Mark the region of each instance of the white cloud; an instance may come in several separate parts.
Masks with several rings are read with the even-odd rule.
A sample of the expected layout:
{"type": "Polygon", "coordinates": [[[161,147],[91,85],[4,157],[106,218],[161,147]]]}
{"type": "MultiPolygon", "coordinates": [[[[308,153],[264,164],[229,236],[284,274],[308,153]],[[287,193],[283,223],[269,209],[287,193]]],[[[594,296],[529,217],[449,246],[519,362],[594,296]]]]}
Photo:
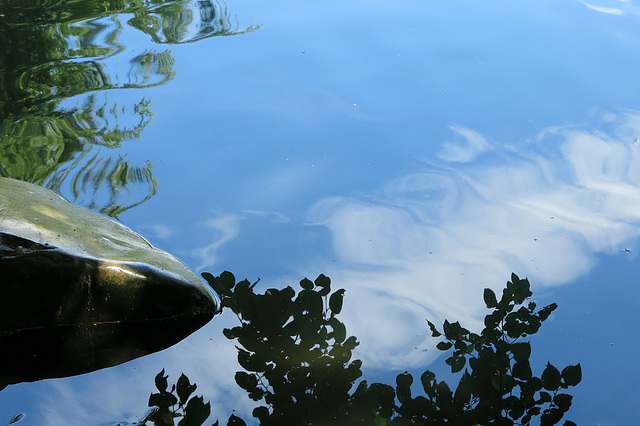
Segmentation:
{"type": "Polygon", "coordinates": [[[163,239],[167,239],[173,236],[175,233],[174,229],[166,225],[158,224],[154,224],[156,225],[150,224],[152,225],[145,225],[141,226],[141,232],[146,238],[163,239]]]}
{"type": "MultiPolygon", "coordinates": [[[[611,134],[556,128],[541,133],[561,137],[545,138],[516,152],[497,154],[472,163],[460,162],[475,157],[444,145],[443,162],[389,182],[369,202],[343,197],[320,200],[309,212],[310,223],[327,227],[331,232],[336,262],[326,265],[326,274],[340,278],[340,287],[347,288],[344,319],[350,331],[361,339],[365,365],[383,367],[394,365],[402,368],[426,364],[430,358],[421,353],[406,353],[409,347],[431,348],[433,343],[427,332],[425,318],[437,323],[445,317],[478,326],[483,315],[482,288],[487,287],[500,288],[513,272],[530,278],[534,285],[559,285],[569,283],[588,273],[602,253],[623,253],[623,249],[634,244],[640,232],[640,145],[635,135],[640,134],[640,114],[624,113],[606,120],[611,134]]],[[[467,148],[476,153],[488,148],[486,138],[465,129],[467,148]]]]}
{"type": "Polygon", "coordinates": [[[609,7],[600,6],[594,5],[584,2],[583,3],[584,5],[591,9],[602,13],[616,15],[623,15],[624,13],[622,9],[609,7]]]}
{"type": "Polygon", "coordinates": [[[200,260],[197,270],[216,265],[217,261],[217,254],[221,246],[234,239],[240,233],[240,219],[239,215],[227,214],[225,215],[215,215],[209,219],[199,224],[199,226],[204,232],[212,234],[211,242],[205,246],[191,250],[191,255],[200,260]]]}
{"type": "Polygon", "coordinates": [[[640,14],[640,8],[635,4],[638,0],[599,0],[597,4],[589,3],[582,1],[585,6],[595,11],[602,13],[613,15],[636,15],[640,14]]]}
{"type": "Polygon", "coordinates": [[[446,161],[453,162],[469,162],[475,159],[480,153],[492,149],[491,145],[483,136],[476,132],[461,126],[450,125],[450,129],[463,139],[456,141],[448,141],[443,144],[442,150],[438,157],[446,161]]]}

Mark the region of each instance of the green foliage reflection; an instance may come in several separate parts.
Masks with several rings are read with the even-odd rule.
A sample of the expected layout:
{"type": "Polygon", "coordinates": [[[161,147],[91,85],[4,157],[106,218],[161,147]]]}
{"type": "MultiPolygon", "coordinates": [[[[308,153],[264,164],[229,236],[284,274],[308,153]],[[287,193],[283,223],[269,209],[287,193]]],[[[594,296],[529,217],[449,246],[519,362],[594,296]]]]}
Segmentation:
{"type": "Polygon", "coordinates": [[[79,175],[72,182],[73,199],[89,207],[115,217],[121,212],[145,201],[155,194],[157,183],[151,173],[151,165],[136,165],[120,156],[110,156],[99,147],[118,148],[121,142],[137,139],[153,119],[149,99],[130,100],[131,92],[120,89],[144,89],[164,84],[175,77],[174,60],[170,50],[157,49],[157,45],[188,43],[211,37],[240,34],[255,30],[258,26],[240,27],[223,2],[211,0],[106,0],[37,0],[26,2],[11,0],[0,0],[0,133],[0,175],[39,184],[57,190],[73,168],[79,175]],[[123,33],[132,28],[149,36],[150,46],[142,51],[128,51],[121,40],[123,33]],[[79,194],[89,189],[94,190],[90,200],[79,200],[79,194]],[[136,188],[146,195],[131,196],[136,188]],[[99,197],[100,191],[109,195],[99,197]]]}
{"type": "MultiPolygon", "coordinates": [[[[237,315],[241,325],[223,331],[225,336],[237,342],[239,364],[243,369],[235,374],[236,383],[246,391],[251,399],[262,403],[252,412],[262,425],[325,425],[329,424],[418,425],[512,425],[529,424],[534,417],[543,425],[554,425],[560,422],[571,406],[572,398],[566,391],[581,381],[581,364],[564,367],[561,371],[549,362],[540,375],[536,376],[529,361],[532,349],[528,338],[537,332],[542,324],[557,307],[555,303],[539,309],[531,299],[529,281],[513,274],[499,300],[491,289],[484,290],[484,301],[490,312],[485,318],[485,327],[480,334],[471,333],[457,322],[445,321],[441,330],[428,321],[433,337],[440,339],[436,347],[449,354],[445,361],[460,379],[453,390],[447,382],[438,380],[433,372],[426,370],[420,377],[418,394],[414,396],[414,377],[407,372],[397,375],[395,386],[380,383],[356,382],[361,376],[361,361],[350,359],[358,343],[354,336],[347,337],[346,326],[336,318],[342,309],[344,290],[331,291],[331,281],[322,274],[314,281],[302,279],[298,293],[293,288],[269,289],[261,294],[255,292],[256,285],[245,280],[237,283],[232,273],[224,272],[218,278],[204,272],[204,277],[221,296],[222,306],[237,315]]],[[[245,424],[239,418],[232,416],[227,424],[245,424]]]]}

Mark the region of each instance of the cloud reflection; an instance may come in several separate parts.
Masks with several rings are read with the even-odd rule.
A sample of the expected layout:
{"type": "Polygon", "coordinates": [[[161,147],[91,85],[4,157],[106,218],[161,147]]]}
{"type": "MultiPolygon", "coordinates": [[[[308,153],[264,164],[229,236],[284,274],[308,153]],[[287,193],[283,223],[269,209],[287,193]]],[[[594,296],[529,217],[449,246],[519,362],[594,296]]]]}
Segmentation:
{"type": "MultiPolygon", "coordinates": [[[[635,15],[640,14],[640,7],[634,4],[634,0],[620,0],[612,1],[611,0],[603,2],[611,4],[606,6],[599,4],[594,4],[583,1],[582,3],[587,7],[595,11],[607,14],[614,15],[635,15]]],[[[601,1],[598,3],[602,3],[602,0],[601,1]]]]}
{"type": "Polygon", "coordinates": [[[489,286],[499,289],[512,271],[530,278],[535,285],[553,286],[569,283],[588,273],[602,254],[624,253],[626,248],[635,244],[640,230],[640,113],[626,112],[621,114],[604,116],[601,130],[594,132],[567,127],[547,129],[523,147],[493,147],[478,133],[457,126],[451,129],[463,138],[457,144],[448,141],[437,156],[442,161],[426,164],[424,170],[394,179],[366,201],[342,196],[321,200],[309,212],[310,223],[327,227],[331,232],[336,261],[322,269],[348,290],[343,320],[362,342],[360,355],[368,366],[405,368],[425,364],[433,344],[426,331],[425,317],[437,323],[446,317],[458,319],[464,324],[478,326],[483,313],[482,288],[489,286]],[[417,348],[408,354],[407,347],[417,348]]]}
{"type": "Polygon", "coordinates": [[[453,162],[468,162],[474,160],[480,153],[491,149],[491,145],[483,136],[476,132],[460,126],[449,126],[451,130],[464,139],[464,143],[454,142],[445,142],[442,149],[438,156],[443,160],[453,162]]]}
{"type": "Polygon", "coordinates": [[[584,2],[583,3],[584,5],[591,9],[602,13],[616,15],[623,15],[624,13],[622,9],[617,8],[600,6],[594,5],[584,2]]]}
{"type": "Polygon", "coordinates": [[[236,215],[219,215],[221,216],[211,218],[200,224],[200,228],[209,235],[211,231],[214,235],[212,242],[205,246],[192,250],[191,254],[202,262],[198,265],[197,270],[201,270],[206,267],[217,264],[217,253],[220,247],[232,240],[238,235],[240,227],[240,218],[236,215]]]}

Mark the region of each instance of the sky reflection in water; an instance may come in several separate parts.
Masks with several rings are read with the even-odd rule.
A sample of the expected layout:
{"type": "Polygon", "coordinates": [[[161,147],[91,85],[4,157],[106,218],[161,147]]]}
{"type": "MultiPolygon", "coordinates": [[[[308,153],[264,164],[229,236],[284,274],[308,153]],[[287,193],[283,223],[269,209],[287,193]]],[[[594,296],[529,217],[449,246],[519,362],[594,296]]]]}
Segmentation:
{"type": "MultiPolygon", "coordinates": [[[[357,354],[366,367],[390,370],[424,367],[437,356],[424,321],[454,318],[471,327],[479,327],[484,313],[480,290],[487,286],[499,290],[512,271],[529,277],[541,298],[558,300],[553,291],[539,288],[568,284],[584,278],[598,262],[607,261],[603,254],[635,257],[640,229],[640,160],[639,151],[640,113],[628,111],[617,114],[605,114],[597,132],[569,126],[546,129],[518,148],[489,141],[478,133],[461,127],[452,127],[452,140],[444,142],[436,160],[425,161],[422,169],[397,177],[364,198],[326,197],[307,209],[307,226],[328,228],[331,234],[332,257],[314,259],[310,264],[300,259],[300,274],[310,269],[324,271],[348,291],[342,318],[349,330],[362,342],[357,354]]],[[[227,316],[166,353],[157,354],[137,363],[137,380],[160,369],[190,372],[198,380],[199,390],[214,402],[214,412],[223,416],[231,405],[241,412],[249,404],[235,388],[229,371],[235,371],[235,350],[213,334],[213,328],[234,323],[227,316]]],[[[242,215],[255,214],[251,212],[202,222],[220,231],[220,239],[192,254],[213,264],[219,264],[211,255],[223,249],[242,229],[242,215]]],[[[118,393],[120,373],[116,369],[96,376],[98,381],[118,393]]],[[[74,381],[53,383],[53,388],[61,392],[71,391],[72,400],[79,399],[74,381]]],[[[571,359],[589,364],[589,353],[570,352],[571,359]]],[[[544,356],[554,359],[555,351],[541,343],[544,356]]],[[[81,406],[92,407],[92,396],[82,396],[81,406]]],[[[581,401],[576,400],[572,418],[580,417],[581,401]]],[[[571,297],[559,306],[570,311],[571,297]]],[[[607,343],[617,338],[615,333],[603,337],[607,343]]],[[[123,406],[122,398],[114,398],[112,405],[123,406]]],[[[591,382],[586,374],[582,390],[591,382]]],[[[557,322],[546,327],[563,327],[557,322]]]]}
{"type": "MultiPolygon", "coordinates": [[[[464,139],[457,144],[446,142],[439,157],[450,161],[432,162],[422,171],[405,175],[391,181],[367,202],[345,197],[326,198],[310,210],[311,221],[330,228],[338,267],[327,266],[328,274],[340,277],[345,287],[359,291],[348,322],[355,334],[365,341],[375,341],[376,351],[363,350],[363,356],[379,366],[392,364],[399,368],[424,362],[423,355],[399,350],[416,344],[415,328],[407,326],[407,318],[397,317],[398,305],[414,306],[412,324],[420,324],[423,318],[458,318],[467,325],[482,318],[481,285],[498,289],[511,270],[528,277],[536,285],[550,286],[570,283],[586,275],[602,255],[624,254],[636,247],[640,222],[639,155],[640,116],[633,111],[617,115],[606,114],[607,130],[594,132],[573,128],[554,128],[543,131],[526,146],[517,148],[489,143],[477,133],[455,129],[464,139]],[[377,322],[394,332],[378,334],[377,322]],[[362,279],[362,271],[372,267],[377,271],[362,279]]],[[[421,335],[419,347],[428,346],[431,338],[421,335]]]]}
{"type": "MultiPolygon", "coordinates": [[[[581,423],[623,424],[634,408],[630,401],[636,391],[624,380],[636,346],[614,352],[609,344],[639,330],[628,322],[623,330],[581,329],[579,319],[587,311],[597,312],[607,293],[627,295],[624,307],[638,306],[634,275],[640,220],[640,116],[635,87],[639,62],[637,9],[634,2],[543,2],[531,6],[509,2],[453,4],[408,2],[228,5],[238,16],[253,16],[264,27],[253,33],[171,48],[176,76],[170,83],[147,90],[155,117],[139,139],[122,147],[130,160],[151,161],[159,192],[148,202],[122,214],[121,220],[201,272],[231,270],[239,277],[262,278],[265,286],[285,285],[322,272],[347,291],[342,320],[362,344],[356,354],[369,369],[394,370],[423,367],[436,357],[425,320],[455,319],[476,328],[484,314],[481,296],[483,287],[501,288],[512,271],[531,280],[536,298],[560,303],[556,321],[545,326],[578,331],[578,336],[549,331],[547,344],[540,340],[541,366],[549,359],[567,363],[583,362],[584,378],[577,391],[571,418],[581,423]],[[611,368],[607,378],[594,370],[605,365],[611,368]]],[[[235,322],[224,316],[172,349],[119,367],[81,377],[16,386],[3,391],[2,419],[26,411],[25,424],[61,424],[71,416],[81,424],[131,419],[144,414],[155,376],[163,367],[174,381],[182,371],[199,384],[197,393],[212,401],[212,413],[226,419],[233,408],[250,419],[249,401],[233,381],[236,349],[220,335],[221,329],[235,322]]],[[[619,321],[632,312],[610,312],[594,322],[619,321]]]]}

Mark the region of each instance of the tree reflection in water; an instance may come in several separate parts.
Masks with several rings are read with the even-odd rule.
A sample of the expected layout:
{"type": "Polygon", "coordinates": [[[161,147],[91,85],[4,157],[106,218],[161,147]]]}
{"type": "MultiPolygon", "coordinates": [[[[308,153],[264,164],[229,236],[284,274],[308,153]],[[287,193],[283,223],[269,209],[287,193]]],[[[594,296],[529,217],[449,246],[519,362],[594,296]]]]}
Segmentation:
{"type": "Polygon", "coordinates": [[[107,0],[38,0],[27,2],[8,0],[0,0],[0,136],[0,175],[43,185],[60,192],[63,182],[68,180],[74,201],[113,217],[147,200],[155,194],[157,183],[151,172],[151,164],[135,165],[120,155],[110,156],[105,148],[118,148],[122,142],[138,138],[152,120],[151,101],[143,96],[136,101],[118,102],[117,90],[148,88],[164,84],[175,77],[174,59],[169,49],[159,50],[153,46],[189,43],[211,37],[240,34],[255,30],[259,26],[239,27],[224,3],[219,1],[107,0]],[[141,53],[131,53],[120,41],[120,36],[129,26],[148,35],[152,43],[141,53]],[[88,200],[82,199],[82,193],[89,193],[88,200]],[[125,64],[123,70],[116,64],[125,64]]]}
{"type": "MultiPolygon", "coordinates": [[[[428,321],[433,338],[441,339],[436,347],[450,355],[445,361],[460,380],[453,389],[428,369],[420,376],[420,395],[413,395],[413,376],[406,371],[398,375],[395,386],[362,380],[355,386],[357,380],[362,376],[360,360],[351,360],[352,352],[359,344],[354,336],[347,337],[346,326],[336,317],[342,310],[344,290],[331,291],[331,280],[322,274],[314,281],[302,279],[298,293],[293,288],[269,289],[261,294],[255,292],[256,285],[245,280],[237,283],[232,273],[224,272],[218,278],[204,272],[204,277],[221,296],[223,308],[231,310],[239,318],[240,326],[224,330],[225,336],[237,342],[239,364],[243,369],[235,374],[236,383],[248,393],[249,398],[262,404],[252,412],[262,425],[434,425],[449,424],[470,425],[485,424],[502,425],[527,424],[533,419],[539,419],[541,425],[554,425],[560,422],[571,406],[572,396],[566,391],[581,382],[581,364],[567,366],[561,370],[548,363],[539,377],[534,374],[529,361],[532,349],[529,339],[556,308],[556,303],[539,309],[530,298],[532,294],[528,280],[512,274],[499,300],[491,289],[484,289],[484,301],[490,312],[484,319],[485,327],[480,334],[471,333],[457,322],[445,321],[441,330],[428,321]]],[[[164,370],[155,379],[160,394],[152,394],[148,403],[161,409],[148,419],[158,425],[173,425],[174,418],[180,418],[180,425],[202,424],[211,411],[201,397],[190,397],[196,387],[183,374],[169,393],[164,370]]],[[[226,425],[246,424],[239,418],[232,414],[226,425]]],[[[571,426],[573,422],[565,421],[564,425],[571,426]]]]}

